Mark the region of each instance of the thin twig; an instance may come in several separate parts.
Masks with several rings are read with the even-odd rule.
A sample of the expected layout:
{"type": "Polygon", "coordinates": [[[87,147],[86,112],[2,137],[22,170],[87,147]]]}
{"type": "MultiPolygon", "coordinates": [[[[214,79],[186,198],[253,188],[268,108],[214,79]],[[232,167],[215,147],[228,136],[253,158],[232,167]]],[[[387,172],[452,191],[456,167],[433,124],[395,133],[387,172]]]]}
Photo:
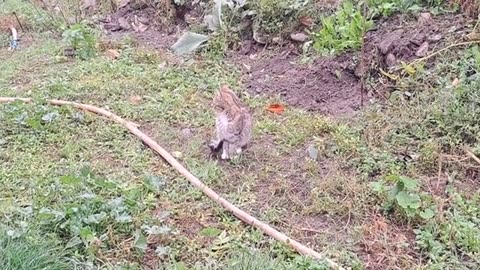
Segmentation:
{"type": "Polygon", "coordinates": [[[367,20],[367,9],[368,11],[367,1],[364,1],[363,6],[363,15],[362,36],[361,42],[360,63],[361,80],[360,89],[360,106],[363,107],[364,102],[365,74],[366,70],[364,56],[365,58],[365,38],[366,30],[365,28],[367,20]]]}
{"type": "Polygon", "coordinates": [[[25,33],[25,30],[23,26],[16,13],[17,12],[13,12],[13,14],[15,17],[17,21],[17,22],[19,25],[23,33],[25,33]]]}
{"type": "MultiPolygon", "coordinates": [[[[132,133],[162,157],[174,168],[186,178],[192,184],[199,189],[206,195],[232,213],[241,220],[262,231],[273,238],[289,245],[298,252],[303,255],[312,257],[316,259],[323,260],[332,268],[342,270],[344,269],[336,263],[310,248],[288,237],[284,234],[257,219],[226,200],[202,182],[192,174],[169,153],[151,138],[138,129],[137,125],[118,116],[107,110],[87,104],[83,104],[74,102],[59,100],[48,100],[49,104],[58,106],[67,105],[92,112],[96,114],[104,116],[125,127],[132,133]]],[[[0,97],[0,102],[6,102],[23,101],[31,104],[31,99],[22,98],[0,97]]]]}
{"type": "Polygon", "coordinates": [[[441,180],[442,168],[442,157],[440,154],[438,161],[438,173],[437,177],[436,190],[438,190],[440,185],[441,180]]]}
{"type": "Polygon", "coordinates": [[[480,43],[480,40],[477,40],[473,41],[463,42],[452,44],[435,52],[431,53],[431,54],[424,57],[413,60],[413,61],[409,63],[412,64],[427,60],[430,58],[454,47],[461,46],[469,45],[474,44],[480,43]]]}

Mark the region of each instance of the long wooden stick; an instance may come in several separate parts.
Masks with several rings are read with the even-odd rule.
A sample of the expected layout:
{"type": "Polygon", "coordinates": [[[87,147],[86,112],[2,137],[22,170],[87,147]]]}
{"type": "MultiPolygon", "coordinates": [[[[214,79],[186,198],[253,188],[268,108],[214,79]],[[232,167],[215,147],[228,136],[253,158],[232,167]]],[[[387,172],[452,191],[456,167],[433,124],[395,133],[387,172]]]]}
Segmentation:
{"type": "MultiPolygon", "coordinates": [[[[312,257],[324,261],[332,268],[342,270],[344,269],[336,263],[310,248],[288,237],[284,234],[257,219],[234,205],[223,198],[193,175],[168,152],[152,139],[138,129],[137,125],[118,116],[107,110],[90,105],[67,101],[59,100],[48,100],[48,104],[61,106],[64,105],[70,105],[79,109],[85,110],[107,117],[116,122],[124,126],[153,150],[161,156],[173,167],[184,176],[186,177],[189,182],[199,189],[210,198],[222,206],[244,222],[258,229],[277,240],[281,241],[289,245],[298,252],[303,255],[312,257]]],[[[8,102],[21,101],[31,103],[32,99],[22,98],[0,97],[0,102],[6,103],[8,102]]]]}

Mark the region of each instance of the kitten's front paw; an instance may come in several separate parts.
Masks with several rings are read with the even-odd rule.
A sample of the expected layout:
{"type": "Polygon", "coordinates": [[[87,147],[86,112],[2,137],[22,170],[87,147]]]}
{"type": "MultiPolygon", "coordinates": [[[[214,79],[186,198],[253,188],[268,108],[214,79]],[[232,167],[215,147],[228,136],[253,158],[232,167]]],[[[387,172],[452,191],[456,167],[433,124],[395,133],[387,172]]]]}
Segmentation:
{"type": "Polygon", "coordinates": [[[225,160],[229,159],[229,155],[226,153],[222,153],[221,158],[221,159],[225,160]]]}

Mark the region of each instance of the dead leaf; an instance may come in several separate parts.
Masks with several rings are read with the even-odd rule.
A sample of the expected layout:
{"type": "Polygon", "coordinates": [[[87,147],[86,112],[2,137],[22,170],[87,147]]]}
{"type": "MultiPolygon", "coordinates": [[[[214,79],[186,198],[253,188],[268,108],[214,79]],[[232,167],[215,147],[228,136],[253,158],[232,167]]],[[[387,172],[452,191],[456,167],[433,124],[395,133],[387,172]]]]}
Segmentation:
{"type": "Polygon", "coordinates": [[[465,36],[467,41],[473,41],[480,40],[480,33],[474,32],[472,32],[470,33],[465,36]]]}
{"type": "Polygon", "coordinates": [[[312,18],[311,18],[307,16],[302,16],[298,18],[300,19],[299,20],[301,24],[307,27],[309,27],[313,26],[314,23],[312,18]]]}
{"type": "Polygon", "coordinates": [[[285,108],[283,105],[279,104],[271,104],[267,107],[267,111],[277,114],[282,114],[284,112],[285,108]]]}
{"type": "Polygon", "coordinates": [[[113,60],[118,59],[120,57],[120,53],[116,50],[114,49],[110,49],[105,52],[105,56],[106,56],[112,59],[113,60]]]}
{"type": "Polygon", "coordinates": [[[419,57],[422,57],[426,55],[428,51],[429,45],[429,43],[425,41],[425,42],[422,43],[416,52],[415,55],[419,57]]]}
{"type": "Polygon", "coordinates": [[[142,99],[142,97],[137,95],[134,95],[129,97],[129,102],[132,104],[137,105],[141,103],[142,99]]]}

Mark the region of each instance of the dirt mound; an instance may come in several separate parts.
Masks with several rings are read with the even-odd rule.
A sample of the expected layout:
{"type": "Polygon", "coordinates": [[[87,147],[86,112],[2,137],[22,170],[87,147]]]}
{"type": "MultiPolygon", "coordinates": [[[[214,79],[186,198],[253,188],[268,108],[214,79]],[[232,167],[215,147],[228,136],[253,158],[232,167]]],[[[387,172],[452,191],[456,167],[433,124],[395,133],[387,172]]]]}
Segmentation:
{"type": "Polygon", "coordinates": [[[444,44],[460,39],[467,29],[468,23],[468,19],[460,15],[451,15],[433,16],[428,13],[421,13],[415,18],[403,15],[395,16],[381,21],[377,23],[376,28],[368,32],[365,37],[366,43],[365,51],[367,52],[365,57],[370,69],[374,72],[379,67],[385,69],[400,64],[401,61],[408,62],[420,57],[426,56],[430,52],[436,50],[444,44]]]}
{"type": "MultiPolygon", "coordinates": [[[[247,56],[240,56],[236,61],[245,67],[243,80],[248,90],[254,94],[264,94],[272,96],[280,95],[289,105],[301,107],[307,110],[320,112],[330,115],[339,115],[348,114],[358,109],[361,103],[360,82],[359,78],[362,73],[353,53],[348,53],[335,57],[320,58],[307,65],[298,64],[300,57],[283,53],[281,55],[269,56],[264,52],[253,58],[254,54],[247,56]]],[[[391,67],[422,57],[459,39],[466,33],[469,20],[460,15],[449,15],[433,16],[428,13],[422,13],[415,17],[400,15],[394,16],[377,22],[376,27],[367,33],[365,39],[365,64],[370,74],[374,76],[379,73],[379,68],[386,70],[391,67]]]]}
{"type": "Polygon", "coordinates": [[[246,87],[252,94],[265,94],[274,95],[279,94],[288,104],[300,107],[310,111],[316,111],[331,115],[338,115],[352,112],[358,109],[360,102],[360,86],[359,79],[353,74],[354,66],[351,55],[343,55],[342,57],[336,58],[325,58],[319,59],[308,65],[296,64],[297,56],[276,56],[271,58],[258,60],[244,59],[241,64],[251,67],[244,77],[246,87]]]}

